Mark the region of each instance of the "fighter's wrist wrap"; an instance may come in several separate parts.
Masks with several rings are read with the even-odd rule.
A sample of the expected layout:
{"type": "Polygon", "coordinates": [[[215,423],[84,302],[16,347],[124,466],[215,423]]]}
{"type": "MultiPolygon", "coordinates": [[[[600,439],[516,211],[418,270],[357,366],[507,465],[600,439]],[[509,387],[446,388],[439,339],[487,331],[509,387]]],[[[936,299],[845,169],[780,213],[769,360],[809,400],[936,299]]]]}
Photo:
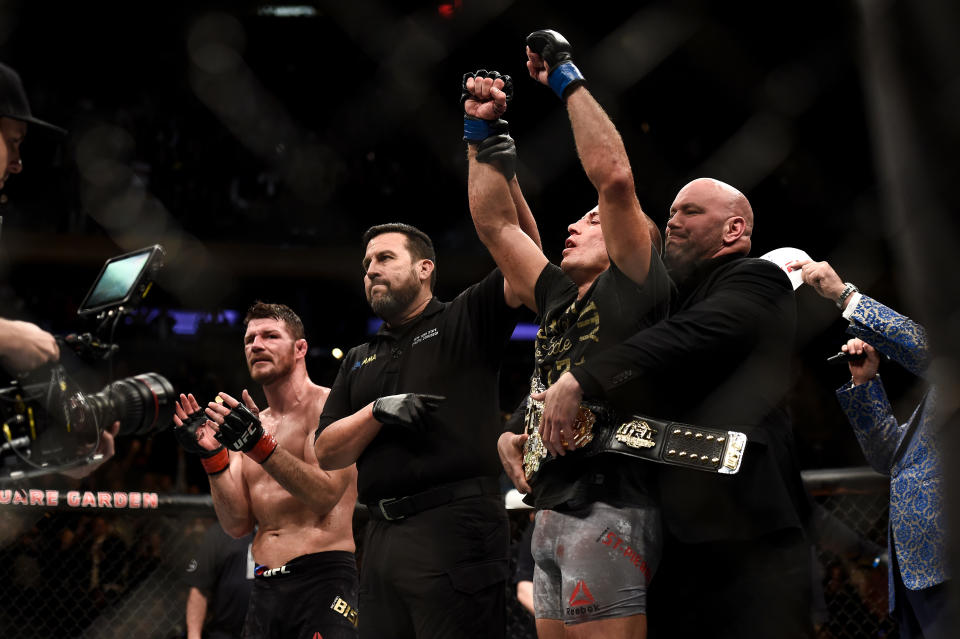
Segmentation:
{"type": "Polygon", "coordinates": [[[253,448],[244,453],[258,463],[263,464],[273,453],[279,444],[273,434],[264,432],[253,448]]]}
{"type": "Polygon", "coordinates": [[[188,452],[196,454],[200,457],[202,463],[208,474],[215,474],[226,469],[229,462],[228,454],[222,445],[215,449],[208,449],[201,446],[197,440],[197,430],[204,425],[208,417],[200,410],[188,415],[180,427],[175,427],[174,435],[183,448],[188,452]]]}
{"type": "Polygon", "coordinates": [[[219,432],[216,437],[223,445],[232,450],[245,453],[257,462],[262,464],[273,452],[277,446],[277,441],[273,435],[265,432],[259,419],[248,409],[243,404],[238,404],[225,416],[219,432]]]}
{"type": "MultiPolygon", "coordinates": [[[[489,98],[482,100],[474,96],[473,92],[467,89],[467,82],[471,79],[478,81],[489,79],[502,81],[501,90],[508,106],[511,102],[513,97],[513,84],[510,75],[502,75],[496,71],[488,71],[484,69],[480,69],[475,72],[468,72],[463,75],[461,86],[461,106],[465,105],[468,100],[472,100],[482,103],[490,102],[489,98]]],[[[487,120],[464,114],[464,141],[474,144],[494,135],[508,133],[507,123],[503,120],[487,120]]]]}
{"type": "Polygon", "coordinates": [[[491,121],[473,117],[474,116],[464,115],[464,135],[463,139],[470,144],[476,144],[492,136],[500,134],[509,133],[509,126],[507,121],[500,119],[491,121]]]}
{"type": "Polygon", "coordinates": [[[227,469],[229,465],[229,454],[226,449],[221,445],[217,450],[211,451],[212,455],[207,457],[201,457],[200,461],[208,475],[215,475],[227,469]]]}
{"type": "Polygon", "coordinates": [[[548,76],[548,83],[551,88],[559,98],[565,99],[567,92],[585,81],[585,78],[573,62],[567,61],[559,65],[551,71],[548,76]]]}

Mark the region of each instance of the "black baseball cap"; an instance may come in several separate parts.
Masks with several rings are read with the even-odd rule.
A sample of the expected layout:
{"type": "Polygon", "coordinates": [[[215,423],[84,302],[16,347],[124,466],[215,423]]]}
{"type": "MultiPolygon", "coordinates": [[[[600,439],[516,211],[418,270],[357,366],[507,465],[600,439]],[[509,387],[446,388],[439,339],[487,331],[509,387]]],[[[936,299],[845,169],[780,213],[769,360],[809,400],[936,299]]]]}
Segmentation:
{"type": "Polygon", "coordinates": [[[67,133],[65,129],[39,119],[32,115],[28,100],[20,78],[17,72],[5,64],[0,63],[0,116],[7,117],[33,124],[63,135],[67,133]]]}

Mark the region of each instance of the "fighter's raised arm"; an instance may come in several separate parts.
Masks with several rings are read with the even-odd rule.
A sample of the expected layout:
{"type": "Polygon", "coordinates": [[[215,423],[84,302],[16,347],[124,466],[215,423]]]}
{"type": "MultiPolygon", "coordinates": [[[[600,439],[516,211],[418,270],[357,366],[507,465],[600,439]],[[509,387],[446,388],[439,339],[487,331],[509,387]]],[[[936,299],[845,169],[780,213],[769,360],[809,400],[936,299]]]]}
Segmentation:
{"type": "Polygon", "coordinates": [[[463,86],[464,124],[464,138],[468,143],[468,192],[471,214],[479,236],[502,271],[506,282],[505,294],[509,296],[511,291],[521,303],[533,310],[537,310],[534,293],[536,281],[548,261],[542,251],[533,217],[523,197],[515,174],[516,162],[515,141],[509,136],[507,123],[499,118],[506,110],[512,87],[509,77],[481,70],[464,76],[463,86]]]}
{"type": "Polygon", "coordinates": [[[483,149],[479,157],[480,162],[491,163],[498,168],[507,180],[509,191],[515,207],[520,228],[541,250],[542,244],[537,224],[521,190],[516,174],[517,157],[515,144],[509,136],[507,123],[499,119],[505,112],[506,106],[512,99],[513,85],[509,75],[499,76],[503,84],[496,82],[498,73],[480,70],[475,73],[464,74],[461,101],[464,105],[465,116],[465,141],[467,137],[468,119],[478,119],[498,120],[502,130],[498,130],[492,121],[493,134],[505,134],[505,138],[499,135],[481,145],[483,149]],[[477,100],[472,91],[488,91],[495,87],[502,90],[504,100],[492,99],[495,118],[488,118],[489,112],[483,106],[483,102],[489,95],[477,100]],[[477,76],[487,72],[487,79],[467,91],[471,76],[477,81],[477,76]],[[472,110],[471,99],[476,100],[477,110],[472,110]]]}
{"type": "Polygon", "coordinates": [[[552,30],[538,30],[527,36],[527,65],[530,76],[540,83],[550,87],[566,104],[579,157],[585,173],[597,191],[599,212],[606,247],[612,261],[629,277],[638,283],[643,283],[648,275],[652,244],[659,235],[656,227],[643,212],[636,195],[633,174],[623,141],[612,121],[586,87],[583,76],[573,62],[571,45],[562,35],[552,30]]]}

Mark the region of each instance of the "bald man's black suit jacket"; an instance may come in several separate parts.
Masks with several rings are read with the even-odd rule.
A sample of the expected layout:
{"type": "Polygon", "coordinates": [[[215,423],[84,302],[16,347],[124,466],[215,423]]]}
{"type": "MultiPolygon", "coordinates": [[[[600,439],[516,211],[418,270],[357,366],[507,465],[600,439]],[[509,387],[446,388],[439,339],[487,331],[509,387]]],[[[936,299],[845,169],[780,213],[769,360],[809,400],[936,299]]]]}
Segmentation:
{"type": "Polygon", "coordinates": [[[792,428],[785,409],[796,328],[796,306],[790,281],[777,266],[765,260],[729,255],[708,260],[680,284],[669,318],[590,358],[573,372],[584,391],[584,398],[605,400],[624,411],[705,426],[721,426],[745,432],[749,441],[740,472],[729,476],[659,464],[657,476],[659,496],[666,528],[680,541],[690,543],[734,539],[752,539],[773,531],[801,527],[807,516],[808,505],[795,457],[792,428]]]}

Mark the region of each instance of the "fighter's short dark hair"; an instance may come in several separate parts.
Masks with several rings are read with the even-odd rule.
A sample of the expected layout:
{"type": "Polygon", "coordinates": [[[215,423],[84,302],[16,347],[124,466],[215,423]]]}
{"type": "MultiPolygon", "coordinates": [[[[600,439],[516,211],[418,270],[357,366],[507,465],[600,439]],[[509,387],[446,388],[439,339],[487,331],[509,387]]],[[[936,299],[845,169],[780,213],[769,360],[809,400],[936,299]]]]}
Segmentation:
{"type": "Polygon", "coordinates": [[[305,331],[302,321],[296,313],[289,307],[283,304],[267,303],[258,300],[249,308],[244,319],[244,326],[247,326],[251,320],[260,319],[275,319],[283,322],[295,340],[305,339],[305,331]]]}
{"type": "Polygon", "coordinates": [[[405,235],[407,248],[414,260],[427,259],[434,263],[434,269],[431,276],[430,288],[432,292],[437,280],[436,256],[433,244],[429,236],[424,232],[409,224],[395,222],[372,226],[363,233],[362,240],[362,246],[364,250],[374,237],[387,233],[399,233],[405,235]]]}

